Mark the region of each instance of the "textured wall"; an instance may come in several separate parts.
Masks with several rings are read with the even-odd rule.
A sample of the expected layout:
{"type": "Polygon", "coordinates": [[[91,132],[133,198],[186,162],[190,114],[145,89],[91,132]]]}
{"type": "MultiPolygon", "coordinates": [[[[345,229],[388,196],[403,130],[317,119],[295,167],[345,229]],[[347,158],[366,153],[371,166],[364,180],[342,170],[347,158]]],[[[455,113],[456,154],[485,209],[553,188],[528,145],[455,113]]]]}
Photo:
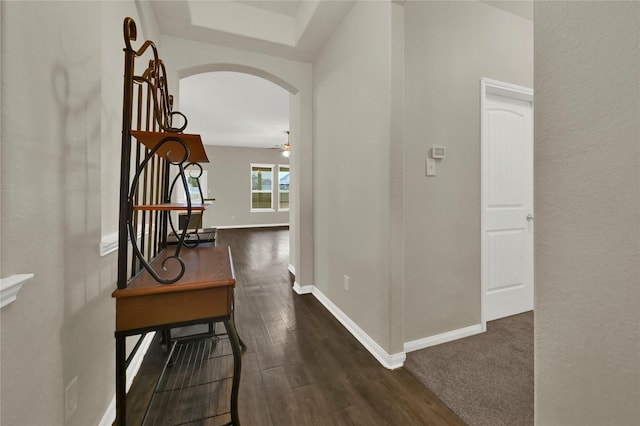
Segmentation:
{"type": "Polygon", "coordinates": [[[535,343],[536,423],[540,425],[637,425],[640,418],[640,46],[640,4],[636,2],[535,2],[535,169],[536,251],[535,256],[536,296],[535,343]]]}
{"type": "MultiPolygon", "coordinates": [[[[104,112],[121,109],[122,66],[118,67],[115,78],[110,75],[111,65],[104,67],[103,49],[110,39],[122,38],[122,20],[125,15],[138,16],[134,2],[120,2],[111,9],[105,2],[2,2],[2,241],[2,278],[18,273],[34,273],[36,277],[24,284],[17,301],[1,310],[2,348],[0,365],[2,381],[1,412],[3,425],[81,425],[98,424],[114,395],[114,306],[110,294],[115,286],[115,254],[99,257],[103,211],[116,211],[103,203],[101,195],[102,172],[111,177],[112,164],[107,171],[101,161],[103,145],[120,147],[119,120],[107,121],[104,112]],[[78,408],[74,415],[64,419],[64,388],[77,376],[78,408]],[[103,81],[118,81],[119,100],[101,96],[103,81]],[[106,136],[116,133],[115,139],[106,136]]],[[[115,50],[122,65],[122,40],[115,50]]]]}
{"type": "Polygon", "coordinates": [[[405,47],[404,212],[405,249],[405,341],[410,341],[480,323],[480,78],[485,77],[527,87],[533,86],[533,22],[480,2],[472,1],[430,1],[426,2],[407,2],[405,8],[405,47]],[[425,177],[425,161],[429,148],[434,145],[445,145],[448,156],[437,164],[437,177],[425,177]]]}

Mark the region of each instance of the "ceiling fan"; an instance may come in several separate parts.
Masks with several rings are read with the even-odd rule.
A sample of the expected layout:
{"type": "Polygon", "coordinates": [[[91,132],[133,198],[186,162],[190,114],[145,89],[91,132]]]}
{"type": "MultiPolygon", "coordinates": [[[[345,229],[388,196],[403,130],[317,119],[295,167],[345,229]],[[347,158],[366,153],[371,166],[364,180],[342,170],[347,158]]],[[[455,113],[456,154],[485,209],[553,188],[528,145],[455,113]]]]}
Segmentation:
{"type": "Polygon", "coordinates": [[[271,149],[278,149],[281,151],[282,155],[288,158],[289,158],[290,154],[290,144],[289,139],[290,131],[284,131],[287,135],[287,142],[281,145],[277,145],[273,148],[271,149]]]}

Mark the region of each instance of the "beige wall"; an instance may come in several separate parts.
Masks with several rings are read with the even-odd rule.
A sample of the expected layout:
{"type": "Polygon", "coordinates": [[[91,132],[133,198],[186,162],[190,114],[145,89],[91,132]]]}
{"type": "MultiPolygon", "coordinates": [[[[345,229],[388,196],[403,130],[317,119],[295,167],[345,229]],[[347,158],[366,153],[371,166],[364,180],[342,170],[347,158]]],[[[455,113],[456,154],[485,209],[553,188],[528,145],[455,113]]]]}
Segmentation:
{"type": "MultiPolygon", "coordinates": [[[[289,160],[276,149],[240,148],[217,146],[206,146],[207,154],[211,162],[203,165],[203,169],[207,170],[208,196],[216,199],[211,208],[206,211],[203,217],[203,223],[204,227],[217,226],[231,227],[235,226],[254,225],[285,224],[289,223],[289,211],[261,212],[250,212],[250,164],[254,163],[265,164],[273,164],[275,168],[275,176],[277,180],[277,165],[289,165],[289,160]]],[[[274,195],[274,206],[277,206],[277,191],[274,195]]]]}
{"type": "Polygon", "coordinates": [[[120,148],[120,115],[111,116],[122,108],[122,21],[124,16],[141,17],[134,2],[2,2],[2,176],[2,252],[2,279],[17,273],[34,273],[35,277],[25,283],[15,302],[2,309],[0,374],[2,378],[1,421],[2,425],[94,425],[99,423],[114,395],[114,306],[110,293],[116,286],[116,254],[100,257],[99,246],[105,223],[111,230],[117,221],[104,215],[117,215],[116,207],[102,198],[102,176],[118,176],[119,165],[102,161],[104,146],[120,148]],[[78,409],[70,419],[64,417],[64,388],[77,376],[78,409]],[[117,49],[113,59],[121,65],[114,67],[104,49],[117,49]],[[108,91],[116,91],[117,95],[105,96],[108,91]]]}
{"type": "Polygon", "coordinates": [[[390,2],[357,2],[315,60],[313,70],[314,104],[314,221],[315,286],[386,351],[390,351],[389,336],[390,248],[390,101],[390,2]],[[350,293],[343,289],[343,275],[350,276],[350,293]]]}
{"type": "Polygon", "coordinates": [[[109,301],[111,262],[99,258],[97,249],[100,235],[99,163],[100,131],[100,5],[96,4],[83,5],[9,2],[3,4],[2,141],[2,227],[3,277],[18,273],[34,273],[36,277],[26,283],[15,302],[2,310],[2,351],[0,363],[2,382],[2,423],[10,425],[35,424],[64,424],[62,394],[67,383],[77,375],[79,389],[86,392],[79,401],[82,413],[77,416],[96,421],[102,416],[93,410],[101,395],[106,400],[111,348],[107,347],[113,322],[109,301]],[[107,365],[102,372],[88,366],[89,358],[107,365]],[[95,195],[86,196],[87,188],[96,188],[95,195]],[[88,391],[96,380],[95,390],[88,391]]]}
{"type": "Polygon", "coordinates": [[[404,177],[403,198],[404,207],[405,309],[405,341],[415,340],[480,323],[480,78],[485,77],[532,88],[533,76],[533,25],[531,21],[477,1],[430,1],[426,2],[407,2],[405,6],[405,79],[404,177]],[[444,145],[448,156],[437,164],[437,177],[425,177],[425,161],[429,148],[434,145],[444,145]]]}
{"type": "Polygon", "coordinates": [[[389,151],[390,173],[389,199],[390,221],[390,284],[389,297],[390,319],[390,333],[389,354],[404,354],[404,300],[405,296],[404,265],[404,253],[403,190],[404,168],[403,148],[404,140],[404,91],[405,9],[403,5],[393,2],[391,6],[390,15],[391,30],[390,39],[391,60],[390,69],[390,142],[389,151]]]}
{"type": "Polygon", "coordinates": [[[640,4],[636,2],[535,2],[535,192],[536,230],[535,405],[536,423],[540,425],[637,425],[640,418],[640,19],[640,4]]]}

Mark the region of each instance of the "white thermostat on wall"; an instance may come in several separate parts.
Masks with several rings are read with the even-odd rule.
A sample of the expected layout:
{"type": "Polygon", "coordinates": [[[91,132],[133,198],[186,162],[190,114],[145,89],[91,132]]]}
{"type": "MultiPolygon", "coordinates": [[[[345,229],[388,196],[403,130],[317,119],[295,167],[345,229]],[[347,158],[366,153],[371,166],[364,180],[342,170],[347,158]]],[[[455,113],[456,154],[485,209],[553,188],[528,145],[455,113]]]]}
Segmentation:
{"type": "Polygon", "coordinates": [[[431,149],[431,158],[436,159],[444,159],[445,157],[445,147],[441,146],[433,146],[431,149]]]}

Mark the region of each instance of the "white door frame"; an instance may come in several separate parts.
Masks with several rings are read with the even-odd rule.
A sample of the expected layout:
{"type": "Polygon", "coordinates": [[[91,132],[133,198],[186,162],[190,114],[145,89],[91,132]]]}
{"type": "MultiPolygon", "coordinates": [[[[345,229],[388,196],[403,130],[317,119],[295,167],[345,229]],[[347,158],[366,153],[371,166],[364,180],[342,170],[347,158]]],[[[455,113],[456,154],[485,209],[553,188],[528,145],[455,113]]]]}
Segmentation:
{"type": "Polygon", "coordinates": [[[532,123],[533,121],[533,90],[529,88],[486,78],[481,78],[481,92],[480,96],[481,102],[481,251],[481,322],[482,330],[486,332],[486,305],[485,296],[488,285],[483,268],[485,264],[485,258],[487,254],[484,249],[486,236],[485,227],[485,207],[487,196],[484,183],[486,178],[485,173],[486,156],[488,155],[486,151],[487,146],[485,138],[485,131],[487,127],[485,110],[486,106],[486,99],[489,94],[493,94],[515,99],[527,101],[532,103],[532,123]]]}

